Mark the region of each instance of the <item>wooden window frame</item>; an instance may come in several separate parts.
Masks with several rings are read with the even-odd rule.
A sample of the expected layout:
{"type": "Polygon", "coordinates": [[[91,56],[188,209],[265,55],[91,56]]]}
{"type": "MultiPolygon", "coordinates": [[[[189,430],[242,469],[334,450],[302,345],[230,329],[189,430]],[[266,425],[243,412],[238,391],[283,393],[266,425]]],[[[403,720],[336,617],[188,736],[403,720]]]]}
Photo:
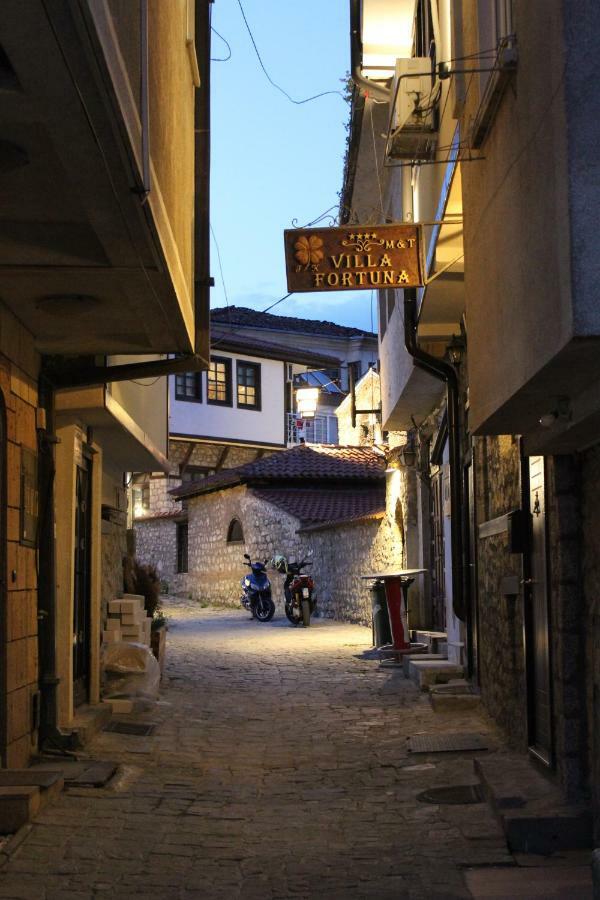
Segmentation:
{"type": "Polygon", "coordinates": [[[202,372],[191,373],[187,372],[185,373],[180,373],[175,375],[175,398],[177,401],[188,402],[202,403],[202,372]],[[193,396],[186,393],[181,393],[178,389],[178,379],[186,379],[190,376],[193,376],[195,383],[195,395],[193,396]]]}
{"type": "Polygon", "coordinates": [[[231,358],[214,356],[210,356],[210,364],[223,364],[225,368],[226,380],[225,379],[226,391],[226,400],[210,399],[210,388],[211,380],[210,376],[211,372],[210,367],[207,373],[207,404],[218,406],[229,407],[233,407],[232,390],[232,362],[231,358]]]}
{"type": "Polygon", "coordinates": [[[241,409],[246,409],[254,411],[261,411],[261,364],[243,360],[236,360],[236,406],[241,409]],[[239,397],[239,387],[247,387],[247,384],[242,385],[239,380],[240,368],[252,368],[255,372],[255,403],[252,404],[240,402],[239,397]]]}

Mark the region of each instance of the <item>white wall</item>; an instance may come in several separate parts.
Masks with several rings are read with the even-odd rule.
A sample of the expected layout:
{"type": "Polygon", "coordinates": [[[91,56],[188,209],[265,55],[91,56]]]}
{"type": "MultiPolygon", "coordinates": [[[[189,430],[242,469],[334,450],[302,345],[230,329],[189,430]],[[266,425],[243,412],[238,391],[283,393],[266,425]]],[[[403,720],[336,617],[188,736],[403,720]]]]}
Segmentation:
{"type": "Polygon", "coordinates": [[[207,405],[207,373],[202,373],[202,402],[175,400],[175,376],[169,377],[169,393],[170,403],[169,430],[171,434],[192,435],[253,443],[285,445],[284,422],[284,362],[243,355],[216,351],[215,355],[232,360],[232,406],[207,405]],[[236,405],[236,363],[237,359],[259,364],[261,368],[261,410],[238,409],[236,405]]]}

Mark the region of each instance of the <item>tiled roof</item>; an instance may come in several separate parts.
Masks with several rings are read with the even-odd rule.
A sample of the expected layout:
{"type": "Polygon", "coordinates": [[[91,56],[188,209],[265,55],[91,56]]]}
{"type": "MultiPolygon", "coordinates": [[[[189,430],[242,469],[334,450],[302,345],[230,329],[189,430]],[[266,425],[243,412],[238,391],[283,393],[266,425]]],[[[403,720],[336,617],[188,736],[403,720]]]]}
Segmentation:
{"type": "Polygon", "coordinates": [[[303,526],[317,525],[337,521],[350,521],[381,513],[385,510],[385,487],[383,483],[375,487],[359,489],[323,490],[308,488],[252,488],[252,494],[274,505],[300,520],[303,526]]]}
{"type": "Polygon", "coordinates": [[[368,337],[376,339],[376,334],[357,328],[339,325],[329,321],[310,320],[296,317],[277,315],[243,307],[230,306],[210,310],[211,324],[227,324],[240,325],[255,328],[262,328],[287,332],[294,332],[334,337],[368,337]]]}
{"type": "Polygon", "coordinates": [[[313,482],[372,483],[383,480],[386,465],[384,453],[374,447],[342,447],[331,445],[308,445],[304,444],[238,467],[224,470],[200,481],[184,485],[169,492],[174,496],[181,498],[193,496],[242,483],[286,482],[303,483],[313,482]]]}
{"type": "Polygon", "coordinates": [[[316,368],[336,367],[340,365],[340,358],[302,348],[296,348],[292,346],[265,340],[261,337],[233,328],[232,330],[226,329],[222,326],[211,327],[211,350],[218,354],[219,350],[230,352],[240,352],[264,358],[287,361],[310,366],[316,368]]]}

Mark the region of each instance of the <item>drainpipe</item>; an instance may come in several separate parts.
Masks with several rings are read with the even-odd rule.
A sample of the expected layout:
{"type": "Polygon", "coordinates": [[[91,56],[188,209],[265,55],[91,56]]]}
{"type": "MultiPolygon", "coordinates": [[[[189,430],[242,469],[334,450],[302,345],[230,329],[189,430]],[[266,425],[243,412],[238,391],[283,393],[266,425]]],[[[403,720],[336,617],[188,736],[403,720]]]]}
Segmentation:
{"type": "Polygon", "coordinates": [[[380,100],[390,101],[391,96],[391,89],[382,86],[364,77],[361,70],[362,60],[361,19],[361,0],[350,0],[350,29],[351,51],[351,77],[358,88],[362,88],[365,93],[380,100]]]}
{"type": "Polygon", "coordinates": [[[54,480],[55,472],[54,449],[56,441],[54,434],[54,391],[46,378],[42,375],[39,382],[39,406],[44,410],[45,420],[42,427],[38,427],[38,471],[39,503],[38,546],[38,605],[39,695],[34,695],[34,724],[39,730],[39,744],[42,749],[55,749],[64,753],[77,749],[77,734],[60,731],[58,727],[58,711],[57,694],[59,682],[56,669],[56,580],[55,575],[54,480]]]}
{"type": "Polygon", "coordinates": [[[459,401],[459,389],[456,371],[452,365],[427,353],[418,346],[417,333],[416,290],[404,290],[404,312],[405,344],[408,352],[414,359],[415,365],[442,381],[446,383],[450,474],[451,508],[451,543],[453,612],[461,620],[466,622],[469,631],[468,615],[469,611],[466,605],[463,579],[464,555],[462,523],[463,519],[462,476],[460,445],[459,401]]]}

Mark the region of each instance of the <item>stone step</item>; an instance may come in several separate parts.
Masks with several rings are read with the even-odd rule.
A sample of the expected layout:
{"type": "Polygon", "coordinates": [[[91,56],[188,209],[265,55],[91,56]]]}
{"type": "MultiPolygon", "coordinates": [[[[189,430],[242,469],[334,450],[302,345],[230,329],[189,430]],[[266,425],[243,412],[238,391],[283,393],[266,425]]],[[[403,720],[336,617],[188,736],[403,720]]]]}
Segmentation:
{"type": "Polygon", "coordinates": [[[412,638],[413,641],[426,643],[430,652],[435,653],[443,652],[442,645],[446,646],[447,636],[446,632],[437,631],[419,630],[417,629],[412,632],[413,637],[412,638]]]}
{"type": "Polygon", "coordinates": [[[24,825],[61,792],[64,786],[64,779],[61,772],[54,772],[42,771],[33,768],[21,770],[0,770],[0,834],[10,834],[15,832],[24,825]]]}
{"type": "Polygon", "coordinates": [[[471,711],[479,709],[481,705],[481,696],[466,679],[452,679],[444,684],[436,684],[429,687],[429,695],[432,708],[437,712],[448,712],[471,711]]]}
{"type": "Polygon", "coordinates": [[[72,731],[77,733],[79,747],[85,746],[96,734],[100,732],[111,719],[112,715],[110,705],[101,702],[100,704],[91,706],[85,705],[78,708],[73,721],[72,731]]]}
{"type": "Polygon", "coordinates": [[[442,661],[445,657],[440,654],[426,653],[413,654],[407,654],[403,659],[403,664],[404,674],[407,679],[409,676],[409,666],[411,661],[418,659],[421,661],[442,661]]]}
{"type": "Polygon", "coordinates": [[[481,780],[484,792],[503,828],[511,851],[545,855],[565,850],[592,848],[592,818],[588,806],[567,803],[557,785],[536,768],[525,755],[512,754],[474,760],[475,770],[481,780]]]}
{"type": "Polygon", "coordinates": [[[12,834],[32,819],[41,808],[41,789],[35,785],[24,785],[22,786],[12,786],[0,787],[0,834],[12,834]]]}
{"type": "Polygon", "coordinates": [[[422,691],[426,691],[432,685],[446,682],[452,679],[463,677],[464,671],[463,666],[457,665],[445,659],[433,660],[426,660],[417,658],[409,661],[409,677],[422,691]]]}

